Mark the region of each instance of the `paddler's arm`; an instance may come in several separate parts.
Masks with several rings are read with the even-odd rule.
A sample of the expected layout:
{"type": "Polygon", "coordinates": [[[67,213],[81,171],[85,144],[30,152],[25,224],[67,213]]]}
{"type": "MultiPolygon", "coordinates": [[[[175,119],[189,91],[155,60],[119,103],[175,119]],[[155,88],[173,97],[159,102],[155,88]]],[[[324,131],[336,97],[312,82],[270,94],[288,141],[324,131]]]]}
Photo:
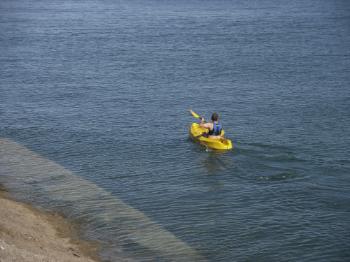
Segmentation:
{"type": "Polygon", "coordinates": [[[198,125],[201,127],[206,128],[210,130],[212,127],[212,123],[206,123],[203,121],[198,125]]]}

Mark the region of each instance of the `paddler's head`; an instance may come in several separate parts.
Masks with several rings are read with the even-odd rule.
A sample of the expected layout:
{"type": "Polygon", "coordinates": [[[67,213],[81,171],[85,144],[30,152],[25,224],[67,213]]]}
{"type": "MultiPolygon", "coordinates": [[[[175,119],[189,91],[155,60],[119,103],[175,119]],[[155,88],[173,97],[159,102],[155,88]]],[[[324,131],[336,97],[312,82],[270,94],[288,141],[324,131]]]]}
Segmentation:
{"type": "Polygon", "coordinates": [[[211,120],[214,122],[218,121],[219,117],[219,115],[215,112],[214,112],[211,117],[211,120]]]}

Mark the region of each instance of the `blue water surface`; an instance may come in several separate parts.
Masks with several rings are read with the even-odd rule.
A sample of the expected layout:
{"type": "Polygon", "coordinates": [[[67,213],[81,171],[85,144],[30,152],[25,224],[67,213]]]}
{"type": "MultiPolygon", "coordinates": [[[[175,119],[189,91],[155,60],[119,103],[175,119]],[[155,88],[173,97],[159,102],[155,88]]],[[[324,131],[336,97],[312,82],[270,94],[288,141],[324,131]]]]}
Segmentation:
{"type": "MultiPolygon", "coordinates": [[[[75,0],[1,0],[0,8],[0,137],[14,140],[90,181],[139,210],[193,248],[209,261],[348,261],[350,254],[350,4],[347,0],[268,1],[191,0],[187,1],[153,0],[146,1],[134,0],[79,1],[75,0]],[[235,150],[225,153],[210,151],[188,140],[188,126],[195,121],[187,111],[191,108],[208,118],[213,111],[218,111],[227,136],[234,141],[235,150]]],[[[96,234],[93,238],[107,243],[100,255],[107,261],[115,261],[112,239],[106,239],[92,223],[90,230],[96,234]]],[[[162,260],[155,255],[140,251],[135,247],[126,247],[125,251],[131,259],[138,252],[137,261],[162,260]]],[[[100,225],[118,233],[118,224],[100,225]]]]}

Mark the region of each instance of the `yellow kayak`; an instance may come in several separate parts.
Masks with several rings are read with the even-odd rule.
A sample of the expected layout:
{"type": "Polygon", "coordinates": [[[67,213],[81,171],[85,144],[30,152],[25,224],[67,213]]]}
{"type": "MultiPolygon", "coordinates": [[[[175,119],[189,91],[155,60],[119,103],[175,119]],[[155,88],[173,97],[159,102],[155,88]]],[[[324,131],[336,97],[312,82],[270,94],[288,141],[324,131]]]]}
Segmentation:
{"type": "MultiPolygon", "coordinates": [[[[203,145],[204,145],[209,148],[219,150],[229,150],[233,148],[233,146],[231,140],[229,139],[224,138],[224,137],[219,139],[215,138],[209,138],[202,135],[206,133],[209,131],[205,128],[200,127],[198,123],[192,123],[192,124],[189,131],[191,138],[203,145]]],[[[224,135],[224,131],[222,131],[222,135],[224,135]]]]}

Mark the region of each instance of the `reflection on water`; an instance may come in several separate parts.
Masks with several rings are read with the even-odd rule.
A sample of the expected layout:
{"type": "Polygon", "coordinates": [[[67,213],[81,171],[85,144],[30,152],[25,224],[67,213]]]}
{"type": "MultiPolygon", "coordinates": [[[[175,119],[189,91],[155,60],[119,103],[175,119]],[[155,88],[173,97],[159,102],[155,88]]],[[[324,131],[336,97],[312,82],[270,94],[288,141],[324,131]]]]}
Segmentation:
{"type": "MultiPolygon", "coordinates": [[[[221,157],[224,154],[228,154],[228,152],[210,150],[207,153],[203,158],[203,165],[206,169],[209,175],[213,175],[217,174],[221,171],[223,171],[227,169],[227,165],[221,157]]],[[[233,161],[233,159],[229,159],[232,161],[233,161]]]]}

